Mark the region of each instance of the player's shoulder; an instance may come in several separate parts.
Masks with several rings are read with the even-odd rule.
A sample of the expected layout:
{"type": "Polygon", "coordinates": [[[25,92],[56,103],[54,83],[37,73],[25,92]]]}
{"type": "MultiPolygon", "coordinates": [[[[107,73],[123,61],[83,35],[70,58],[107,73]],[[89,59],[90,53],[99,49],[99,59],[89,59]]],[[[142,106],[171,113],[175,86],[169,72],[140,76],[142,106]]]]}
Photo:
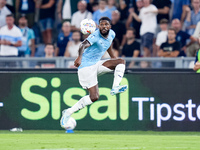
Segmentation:
{"type": "Polygon", "coordinates": [[[91,45],[99,40],[100,35],[99,30],[98,28],[96,31],[91,34],[87,37],[87,41],[89,41],[91,45]]]}
{"type": "Polygon", "coordinates": [[[95,30],[91,35],[90,33],[89,37],[95,37],[96,38],[100,36],[100,33],[98,32],[100,32],[98,28],[97,30],[95,30]]]}

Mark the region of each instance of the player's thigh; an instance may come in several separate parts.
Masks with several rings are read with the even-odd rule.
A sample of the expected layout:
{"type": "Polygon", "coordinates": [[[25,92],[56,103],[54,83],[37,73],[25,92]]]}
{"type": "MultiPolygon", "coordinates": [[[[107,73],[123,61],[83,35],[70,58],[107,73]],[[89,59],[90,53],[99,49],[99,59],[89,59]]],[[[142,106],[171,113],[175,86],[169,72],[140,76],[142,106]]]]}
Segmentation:
{"type": "Polygon", "coordinates": [[[104,61],[105,62],[109,60],[102,60],[100,61],[96,64],[95,64],[97,68],[97,75],[99,76],[109,72],[112,72],[113,70],[103,65],[104,61]]]}
{"type": "Polygon", "coordinates": [[[117,65],[120,64],[125,64],[125,60],[124,60],[120,58],[116,59],[112,59],[105,61],[102,65],[112,70],[114,70],[117,65]]]}
{"type": "Polygon", "coordinates": [[[85,67],[78,70],[78,76],[80,85],[85,89],[88,89],[98,84],[97,77],[97,68],[94,66],[88,66],[90,67],[85,67]]]}

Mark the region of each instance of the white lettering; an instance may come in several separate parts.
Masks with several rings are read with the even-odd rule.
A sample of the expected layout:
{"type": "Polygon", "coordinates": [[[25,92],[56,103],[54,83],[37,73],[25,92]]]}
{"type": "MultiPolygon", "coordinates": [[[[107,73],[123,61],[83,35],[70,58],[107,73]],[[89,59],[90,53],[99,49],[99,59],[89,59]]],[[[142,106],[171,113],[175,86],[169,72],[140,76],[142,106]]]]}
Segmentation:
{"type": "Polygon", "coordinates": [[[199,105],[196,111],[196,114],[199,120],[200,120],[200,105],[199,105]]]}
{"type": "Polygon", "coordinates": [[[161,127],[161,121],[168,121],[166,120],[170,119],[171,115],[172,115],[172,111],[170,107],[171,106],[165,103],[162,104],[157,104],[157,127],[161,127]],[[162,116],[162,109],[165,108],[166,108],[167,111],[167,115],[166,116],[162,116]]]}
{"type": "Polygon", "coordinates": [[[177,109],[180,108],[184,109],[186,107],[182,104],[176,104],[173,109],[175,113],[179,114],[180,116],[181,117],[173,116],[173,119],[177,121],[181,121],[185,119],[185,113],[182,111],[177,109]]]}
{"type": "Polygon", "coordinates": [[[133,100],[131,101],[138,102],[138,116],[139,120],[143,120],[143,102],[148,101],[149,101],[149,98],[148,97],[144,97],[138,98],[140,97],[136,97],[131,99],[133,100]]]}
{"type": "Polygon", "coordinates": [[[196,104],[192,104],[192,100],[190,100],[192,99],[188,100],[188,104],[184,105],[188,108],[188,118],[192,121],[196,121],[196,118],[192,116],[192,108],[195,108],[196,106],[196,104]]]}

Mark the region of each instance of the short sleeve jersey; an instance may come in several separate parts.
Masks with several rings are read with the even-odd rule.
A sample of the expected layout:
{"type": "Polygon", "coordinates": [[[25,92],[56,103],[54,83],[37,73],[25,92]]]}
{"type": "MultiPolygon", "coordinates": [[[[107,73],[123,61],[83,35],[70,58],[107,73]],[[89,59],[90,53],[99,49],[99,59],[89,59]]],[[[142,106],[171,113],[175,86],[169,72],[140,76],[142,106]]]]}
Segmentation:
{"type": "Polygon", "coordinates": [[[99,29],[94,32],[95,33],[90,34],[87,40],[90,44],[91,46],[85,49],[83,53],[82,58],[81,64],[78,69],[79,69],[90,66],[95,64],[101,59],[105,52],[110,47],[112,42],[115,37],[115,32],[111,29],[110,28],[109,34],[107,38],[104,38],[100,33],[99,29]]]}

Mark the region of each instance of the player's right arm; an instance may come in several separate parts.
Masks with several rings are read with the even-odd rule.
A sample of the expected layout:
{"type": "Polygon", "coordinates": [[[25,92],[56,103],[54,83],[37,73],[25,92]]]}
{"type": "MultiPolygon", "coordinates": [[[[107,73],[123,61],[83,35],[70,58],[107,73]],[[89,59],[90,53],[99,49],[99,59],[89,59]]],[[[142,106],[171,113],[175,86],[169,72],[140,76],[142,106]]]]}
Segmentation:
{"type": "Polygon", "coordinates": [[[84,40],[80,45],[78,53],[79,53],[79,55],[74,62],[74,66],[79,67],[81,63],[82,55],[84,51],[84,49],[88,48],[88,47],[92,45],[87,41],[89,40],[84,40]]]}

